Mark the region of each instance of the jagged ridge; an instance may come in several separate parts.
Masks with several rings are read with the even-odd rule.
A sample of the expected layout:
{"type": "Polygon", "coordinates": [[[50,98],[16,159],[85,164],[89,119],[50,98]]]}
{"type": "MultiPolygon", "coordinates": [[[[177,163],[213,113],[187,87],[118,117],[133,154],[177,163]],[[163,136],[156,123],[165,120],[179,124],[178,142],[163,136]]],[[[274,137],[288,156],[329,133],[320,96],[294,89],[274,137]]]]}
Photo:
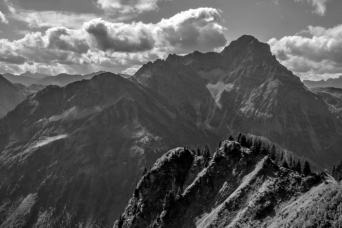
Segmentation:
{"type": "MultiPolygon", "coordinates": [[[[296,201],[310,194],[310,190],[316,187],[322,190],[327,185],[322,183],[329,178],[326,174],[305,176],[294,171],[277,166],[268,156],[254,154],[247,148],[241,147],[239,143],[231,141],[225,141],[215,153],[209,163],[205,165],[205,156],[199,156],[185,148],[178,148],[171,151],[158,160],[151,170],[144,175],[138,184],[133,198],[129,202],[125,212],[114,227],[128,227],[132,228],[149,227],[244,227],[259,227],[273,223],[284,224],[290,221],[291,213],[287,213],[285,208],[292,204],[297,205],[296,201]]],[[[335,181],[326,182],[330,187],[336,185],[335,181]]]]}

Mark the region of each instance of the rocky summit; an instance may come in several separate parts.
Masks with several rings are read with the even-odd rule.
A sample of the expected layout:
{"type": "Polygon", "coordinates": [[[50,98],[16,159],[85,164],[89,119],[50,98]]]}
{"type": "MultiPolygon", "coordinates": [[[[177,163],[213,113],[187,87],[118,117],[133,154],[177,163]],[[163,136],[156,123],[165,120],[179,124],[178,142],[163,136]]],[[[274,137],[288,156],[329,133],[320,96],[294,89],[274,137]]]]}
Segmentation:
{"type": "Polygon", "coordinates": [[[322,166],[332,165],[336,158],[342,158],[339,152],[341,146],[341,123],[336,112],[332,111],[324,98],[307,89],[298,77],[278,62],[271,52],[268,44],[260,42],[254,37],[246,35],[233,42],[220,53],[203,53],[197,52],[184,56],[171,55],[165,60],[158,60],[153,63],[149,63],[141,68],[134,76],[143,86],[153,89],[169,101],[184,109],[183,113],[191,113],[192,119],[196,121],[196,125],[201,126],[214,132],[222,138],[227,137],[229,133],[243,132],[263,136],[300,155],[311,158],[322,166]]]}
{"type": "Polygon", "coordinates": [[[342,187],[330,176],[326,174],[311,174],[307,175],[279,166],[268,156],[256,153],[234,141],[226,140],[216,151],[208,163],[204,162],[209,158],[202,153],[194,153],[186,148],[177,148],[170,151],[157,161],[155,165],[140,180],[124,212],[114,226],[116,228],[141,228],[145,227],[162,228],[179,228],[248,227],[337,227],[341,226],[340,212],[342,205],[341,201],[342,187]]]}

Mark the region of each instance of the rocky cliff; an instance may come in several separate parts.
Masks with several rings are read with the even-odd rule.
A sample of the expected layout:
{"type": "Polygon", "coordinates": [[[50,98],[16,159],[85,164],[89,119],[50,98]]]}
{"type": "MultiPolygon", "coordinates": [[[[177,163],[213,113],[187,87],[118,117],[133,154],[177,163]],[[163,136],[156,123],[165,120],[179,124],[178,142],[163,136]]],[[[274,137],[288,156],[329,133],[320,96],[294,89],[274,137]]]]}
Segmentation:
{"type": "Polygon", "coordinates": [[[337,227],[341,222],[338,212],[342,207],[341,188],[332,177],[324,173],[305,175],[279,166],[267,156],[255,153],[233,141],[224,141],[214,154],[207,165],[204,164],[205,157],[194,153],[185,148],[177,148],[170,151],[157,161],[155,165],[141,178],[125,211],[114,226],[119,228],[166,227],[193,228],[216,227],[301,227],[305,226],[316,227],[337,227]],[[333,201],[335,205],[328,205],[333,201]]]}

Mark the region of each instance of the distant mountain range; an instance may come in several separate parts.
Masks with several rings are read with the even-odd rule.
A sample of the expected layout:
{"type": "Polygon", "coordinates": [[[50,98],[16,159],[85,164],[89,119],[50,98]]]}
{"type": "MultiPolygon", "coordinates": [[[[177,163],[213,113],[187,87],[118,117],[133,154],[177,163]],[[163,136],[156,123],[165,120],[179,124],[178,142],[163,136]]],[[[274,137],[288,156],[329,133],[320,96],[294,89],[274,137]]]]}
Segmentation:
{"type": "Polygon", "coordinates": [[[0,77],[0,118],[4,116],[9,112],[13,110],[17,105],[26,99],[26,97],[32,94],[37,92],[42,89],[46,87],[45,86],[39,85],[32,85],[27,87],[23,85],[19,84],[13,84],[2,76],[1,74],[0,77]]]}
{"type": "MultiPolygon", "coordinates": [[[[13,83],[17,83],[22,84],[26,86],[29,86],[33,84],[48,85],[52,85],[65,86],[73,82],[82,80],[86,79],[90,79],[94,76],[105,72],[101,71],[98,71],[100,72],[95,72],[90,74],[84,75],[77,75],[61,74],[54,76],[40,74],[36,73],[37,74],[32,74],[31,72],[27,72],[20,75],[15,75],[7,73],[2,75],[6,78],[6,79],[13,83]]],[[[127,77],[129,77],[129,75],[122,74],[122,76],[127,77]]]]}
{"type": "Polygon", "coordinates": [[[325,87],[329,87],[342,88],[342,76],[339,76],[341,77],[335,79],[331,78],[326,80],[315,81],[305,80],[303,82],[306,87],[311,88],[325,87]]]}
{"type": "MultiPolygon", "coordinates": [[[[237,148],[239,160],[225,155],[197,163],[195,154],[198,147],[207,144],[212,148],[217,148],[218,142],[240,132],[263,137],[300,157],[308,158],[325,169],[342,158],[341,147],[342,126],[337,91],[311,91],[291,72],[279,63],[270,50],[270,46],[251,36],[243,36],[228,46],[220,53],[213,52],[205,53],[195,52],[185,56],[170,55],[167,59],[148,63],[141,67],[134,76],[127,78],[111,73],[100,73],[95,76],[74,76],[78,79],[92,78],[87,80],[78,80],[63,87],[51,85],[27,98],[0,120],[0,227],[112,227],[129,202],[123,217],[131,222],[126,227],[153,227],[152,220],[163,218],[165,227],[195,227],[193,220],[200,222],[200,227],[215,227],[218,223],[211,219],[225,216],[230,219],[228,224],[236,225],[249,215],[259,216],[277,213],[291,203],[290,198],[304,193],[319,184],[319,191],[325,190],[321,185],[326,180],[322,177],[303,177],[299,174],[282,169],[264,156],[250,156],[248,150],[237,148]],[[172,210],[170,217],[162,216],[165,195],[170,189],[190,198],[180,204],[184,210],[172,210]],[[220,209],[226,197],[232,197],[227,203],[227,208],[242,216],[233,217],[220,209]],[[253,211],[246,205],[251,202],[251,207],[264,205],[264,201],[270,201],[267,207],[253,211]],[[272,184],[280,180],[279,186],[287,186],[284,192],[272,184]],[[164,155],[168,151],[180,146],[184,147],[164,155]],[[190,196],[183,192],[186,188],[190,191],[190,196]],[[196,198],[197,191],[202,198],[196,198]],[[287,177],[282,180],[275,176],[287,177]],[[136,190],[138,196],[132,197],[136,190]],[[239,205],[240,198],[244,203],[239,205]]],[[[67,75],[60,75],[55,82],[49,81],[51,77],[39,79],[49,84],[65,84],[70,82],[67,75]]]]}

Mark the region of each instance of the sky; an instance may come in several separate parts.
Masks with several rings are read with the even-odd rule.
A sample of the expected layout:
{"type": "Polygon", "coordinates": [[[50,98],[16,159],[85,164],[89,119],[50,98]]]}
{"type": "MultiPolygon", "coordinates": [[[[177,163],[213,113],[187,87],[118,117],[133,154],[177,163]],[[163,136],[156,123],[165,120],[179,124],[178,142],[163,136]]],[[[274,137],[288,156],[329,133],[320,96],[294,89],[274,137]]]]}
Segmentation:
{"type": "Polygon", "coordinates": [[[166,57],[170,54],[186,54],[197,50],[202,52],[219,51],[232,41],[245,34],[252,35],[263,42],[267,42],[278,60],[302,79],[318,80],[339,77],[342,73],[342,0],[336,0],[142,0],[0,0],[0,73],[20,74],[27,71],[53,75],[61,73],[84,74],[102,70],[111,72],[133,74],[145,63],[166,57]]]}

